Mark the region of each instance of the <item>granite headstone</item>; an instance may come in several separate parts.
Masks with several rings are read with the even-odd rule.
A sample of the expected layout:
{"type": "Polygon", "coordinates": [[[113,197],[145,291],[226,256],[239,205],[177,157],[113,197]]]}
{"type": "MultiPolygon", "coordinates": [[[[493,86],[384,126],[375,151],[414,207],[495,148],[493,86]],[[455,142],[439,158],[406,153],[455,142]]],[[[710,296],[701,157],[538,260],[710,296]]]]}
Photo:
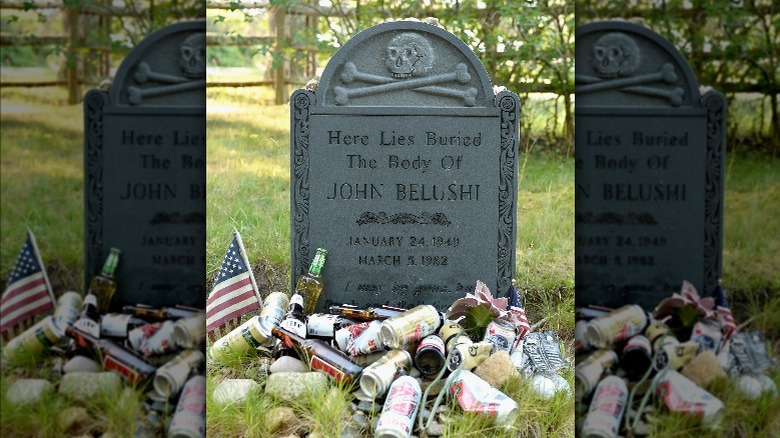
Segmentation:
{"type": "Polygon", "coordinates": [[[84,100],[85,122],[85,281],[99,273],[111,246],[122,251],[116,273],[118,288],[111,305],[112,310],[123,305],[141,303],[156,306],[181,304],[202,307],[205,303],[206,124],[205,99],[205,22],[183,22],[166,27],[149,35],[126,56],[118,69],[109,91],[97,89],[88,92],[84,100]]]}
{"type": "Polygon", "coordinates": [[[691,69],[680,52],[660,35],[642,26],[620,21],[606,21],[579,26],[576,35],[576,109],[575,276],[577,305],[598,304],[614,306],[635,302],[650,310],[662,299],[679,290],[684,280],[690,281],[703,297],[713,293],[721,275],[723,182],[722,175],[725,139],[725,98],[715,90],[701,93],[691,69]]]}
{"type": "Polygon", "coordinates": [[[442,310],[467,292],[473,292],[477,280],[483,280],[495,294],[503,294],[511,283],[515,267],[517,156],[519,100],[509,91],[495,92],[484,67],[466,43],[438,26],[416,21],[400,21],[377,25],[354,36],[329,60],[316,90],[298,90],[291,96],[291,230],[293,283],[307,268],[317,246],[329,250],[322,274],[325,287],[317,308],[335,304],[414,306],[425,302],[442,310]]]}

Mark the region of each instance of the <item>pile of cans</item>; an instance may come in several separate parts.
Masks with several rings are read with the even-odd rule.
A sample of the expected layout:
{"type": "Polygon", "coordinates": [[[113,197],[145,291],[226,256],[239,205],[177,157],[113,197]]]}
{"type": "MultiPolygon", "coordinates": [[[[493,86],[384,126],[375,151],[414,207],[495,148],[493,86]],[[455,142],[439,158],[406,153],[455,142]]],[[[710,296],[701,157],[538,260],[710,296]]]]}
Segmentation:
{"type": "MultiPolygon", "coordinates": [[[[328,355],[335,353],[362,367],[353,394],[357,400],[383,407],[372,428],[375,437],[408,437],[418,430],[417,417],[423,407],[432,411],[429,406],[422,406],[424,390],[440,380],[444,383],[440,390],[446,391],[462,410],[492,416],[498,426],[510,426],[519,413],[517,402],[479,376],[475,369],[500,352],[505,352],[510,370],[514,375],[532,376],[543,368],[553,374],[570,364],[562,356],[560,343],[552,332],[527,334],[506,321],[496,318],[489,322],[481,339],[472,339],[459,322],[450,320],[432,305],[422,305],[409,309],[389,307],[350,310],[351,305],[331,306],[328,313],[315,313],[306,316],[305,329],[306,338],[324,340],[332,349],[328,355]],[[530,340],[531,348],[523,349],[524,340],[530,340]],[[350,319],[350,315],[359,315],[362,320],[350,319]]],[[[267,326],[283,326],[283,300],[273,309],[275,300],[266,299],[259,317],[244,329],[240,327],[213,343],[209,351],[209,361],[227,362],[226,351],[257,350],[266,355],[272,355],[274,340],[262,334],[268,331],[267,326]]],[[[569,384],[562,377],[558,376],[565,386],[569,384]]]]}
{"type": "MultiPolygon", "coordinates": [[[[653,410],[666,410],[700,418],[704,427],[718,431],[725,409],[724,403],[705,389],[718,378],[736,379],[738,388],[749,398],[756,399],[763,396],[776,397],[778,392],[776,385],[766,373],[777,364],[768,354],[764,337],[758,332],[737,332],[729,311],[727,318],[717,316],[717,312],[702,306],[697,294],[688,292],[689,299],[681,299],[685,291],[672,297],[678,301],[678,309],[685,306],[691,307],[688,313],[700,314],[694,326],[686,328],[669,310],[667,299],[650,314],[637,305],[628,305],[615,309],[592,307],[576,309],[575,341],[576,357],[575,379],[578,431],[581,436],[615,437],[619,435],[640,436],[649,434],[649,418],[645,414],[653,410]]],[[[687,282],[682,288],[691,289],[687,282]]]]}
{"type": "Polygon", "coordinates": [[[3,349],[3,359],[10,368],[21,361],[46,355],[53,356],[57,365],[81,355],[99,361],[104,370],[117,372],[130,386],[146,387],[145,420],[137,426],[148,436],[164,436],[201,437],[205,436],[205,324],[205,311],[187,307],[154,308],[141,305],[124,307],[121,312],[87,316],[81,293],[65,292],[58,300],[54,314],[46,317],[8,342],[3,349]]]}

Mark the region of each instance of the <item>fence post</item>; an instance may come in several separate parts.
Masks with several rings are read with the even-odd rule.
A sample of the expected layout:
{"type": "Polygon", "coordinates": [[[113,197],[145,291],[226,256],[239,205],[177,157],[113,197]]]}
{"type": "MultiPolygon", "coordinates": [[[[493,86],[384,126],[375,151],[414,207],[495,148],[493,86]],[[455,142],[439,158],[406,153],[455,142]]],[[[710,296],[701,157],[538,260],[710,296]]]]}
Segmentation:
{"type": "Polygon", "coordinates": [[[287,12],[284,7],[279,6],[274,9],[274,18],[276,42],[274,52],[273,61],[275,97],[275,104],[284,104],[287,100],[284,56],[285,36],[284,30],[287,12]]]}
{"type": "Polygon", "coordinates": [[[66,53],[66,77],[68,93],[68,104],[77,104],[80,99],[77,54],[77,50],[79,30],[78,28],[79,20],[79,10],[73,6],[66,6],[65,10],[68,26],[68,45],[66,53]]]}

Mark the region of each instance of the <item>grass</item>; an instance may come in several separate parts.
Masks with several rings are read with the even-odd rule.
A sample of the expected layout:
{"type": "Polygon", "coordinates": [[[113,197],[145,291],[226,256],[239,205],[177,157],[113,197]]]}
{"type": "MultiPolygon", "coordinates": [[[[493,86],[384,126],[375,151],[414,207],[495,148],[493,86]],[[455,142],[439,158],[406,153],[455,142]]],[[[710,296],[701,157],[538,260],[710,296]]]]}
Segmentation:
{"type": "MultiPolygon", "coordinates": [[[[62,90],[3,89],[1,93],[0,179],[2,202],[0,213],[0,274],[7,279],[23,242],[26,227],[32,228],[57,293],[82,289],[83,249],[82,202],[82,107],[61,105],[66,96],[62,90]]],[[[263,105],[272,97],[269,90],[249,89],[209,89],[207,280],[213,279],[235,226],[241,233],[262,292],[286,289],[289,282],[289,107],[263,105]]],[[[519,178],[517,261],[516,272],[520,287],[525,291],[530,322],[545,321],[538,330],[554,330],[562,339],[568,358],[573,357],[573,190],[574,166],[571,156],[539,152],[546,124],[531,124],[531,135],[524,133],[519,178]]],[[[748,329],[765,332],[775,356],[780,349],[780,301],[780,220],[780,160],[741,153],[727,156],[724,213],[724,284],[731,292],[732,304],[738,324],[752,318],[748,329]]],[[[525,381],[519,380],[507,383],[502,389],[521,403],[522,421],[514,433],[526,436],[573,436],[573,401],[562,396],[549,402],[533,397],[525,381]]],[[[267,421],[263,413],[279,403],[259,396],[244,405],[227,407],[208,403],[209,436],[264,435],[267,421]]],[[[732,385],[712,391],[729,405],[729,414],[740,420],[722,434],[733,437],[749,431],[772,431],[778,428],[778,418],[767,413],[778,409],[777,403],[752,404],[739,397],[732,385]]],[[[0,435],[7,436],[9,431],[21,431],[14,436],[56,436],[48,417],[72,403],[56,396],[36,409],[17,412],[3,402],[0,435]]],[[[346,422],[343,397],[330,400],[336,411],[319,410],[325,399],[314,400],[295,407],[297,414],[308,414],[316,429],[326,431],[334,421],[346,422]]],[[[479,416],[463,415],[447,428],[446,436],[483,436],[497,432],[479,416]]],[[[229,377],[257,378],[255,359],[208,372],[208,397],[217,381],[229,377]]],[[[694,424],[687,426],[676,415],[661,415],[655,430],[658,436],[690,436],[701,433],[694,424]]],[[[89,408],[94,417],[113,425],[111,431],[131,430],[118,412],[132,412],[134,408],[110,405],[89,408]]],[[[18,375],[5,369],[0,377],[2,393],[18,375]]],[[[524,101],[523,111],[546,110],[544,105],[524,101]]],[[[568,370],[564,377],[573,383],[573,370],[568,370]]]]}

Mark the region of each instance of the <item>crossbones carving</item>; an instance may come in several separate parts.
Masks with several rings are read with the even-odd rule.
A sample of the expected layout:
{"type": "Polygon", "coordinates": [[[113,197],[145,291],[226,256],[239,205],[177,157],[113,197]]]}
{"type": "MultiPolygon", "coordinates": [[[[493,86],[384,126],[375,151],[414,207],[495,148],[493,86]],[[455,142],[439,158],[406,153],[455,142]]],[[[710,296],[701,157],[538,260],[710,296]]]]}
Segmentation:
{"type": "Polygon", "coordinates": [[[465,106],[472,106],[476,103],[477,89],[472,87],[461,89],[438,86],[453,81],[463,84],[467,84],[471,81],[471,77],[465,64],[461,63],[457,64],[452,72],[420,77],[408,78],[399,80],[389,77],[375,75],[359,71],[355,63],[349,62],[344,65],[340,78],[345,85],[355,82],[370,84],[372,85],[360,88],[347,88],[339,86],[334,87],[335,98],[336,104],[343,105],[348,103],[350,98],[372,95],[380,93],[404,90],[412,90],[437,95],[463,99],[465,106]]]}
{"type": "Polygon", "coordinates": [[[613,79],[602,79],[598,77],[583,75],[578,75],[576,78],[577,82],[585,83],[587,85],[578,86],[575,91],[581,94],[613,89],[618,89],[621,91],[644,95],[663,97],[668,99],[672,105],[677,106],[681,104],[684,94],[683,88],[678,87],[668,89],[645,86],[643,85],[658,82],[662,82],[668,84],[674,84],[678,79],[672,64],[666,62],[657,72],[619,78],[613,79]]]}
{"type": "Polygon", "coordinates": [[[128,102],[134,105],[142,103],[143,98],[193,90],[205,86],[205,34],[196,33],[186,38],[179,48],[179,60],[178,64],[184,76],[180,76],[153,71],[147,62],[138,62],[133,78],[137,84],[144,84],[151,81],[167,85],[154,86],[147,88],[140,88],[136,86],[128,86],[128,102]]]}

